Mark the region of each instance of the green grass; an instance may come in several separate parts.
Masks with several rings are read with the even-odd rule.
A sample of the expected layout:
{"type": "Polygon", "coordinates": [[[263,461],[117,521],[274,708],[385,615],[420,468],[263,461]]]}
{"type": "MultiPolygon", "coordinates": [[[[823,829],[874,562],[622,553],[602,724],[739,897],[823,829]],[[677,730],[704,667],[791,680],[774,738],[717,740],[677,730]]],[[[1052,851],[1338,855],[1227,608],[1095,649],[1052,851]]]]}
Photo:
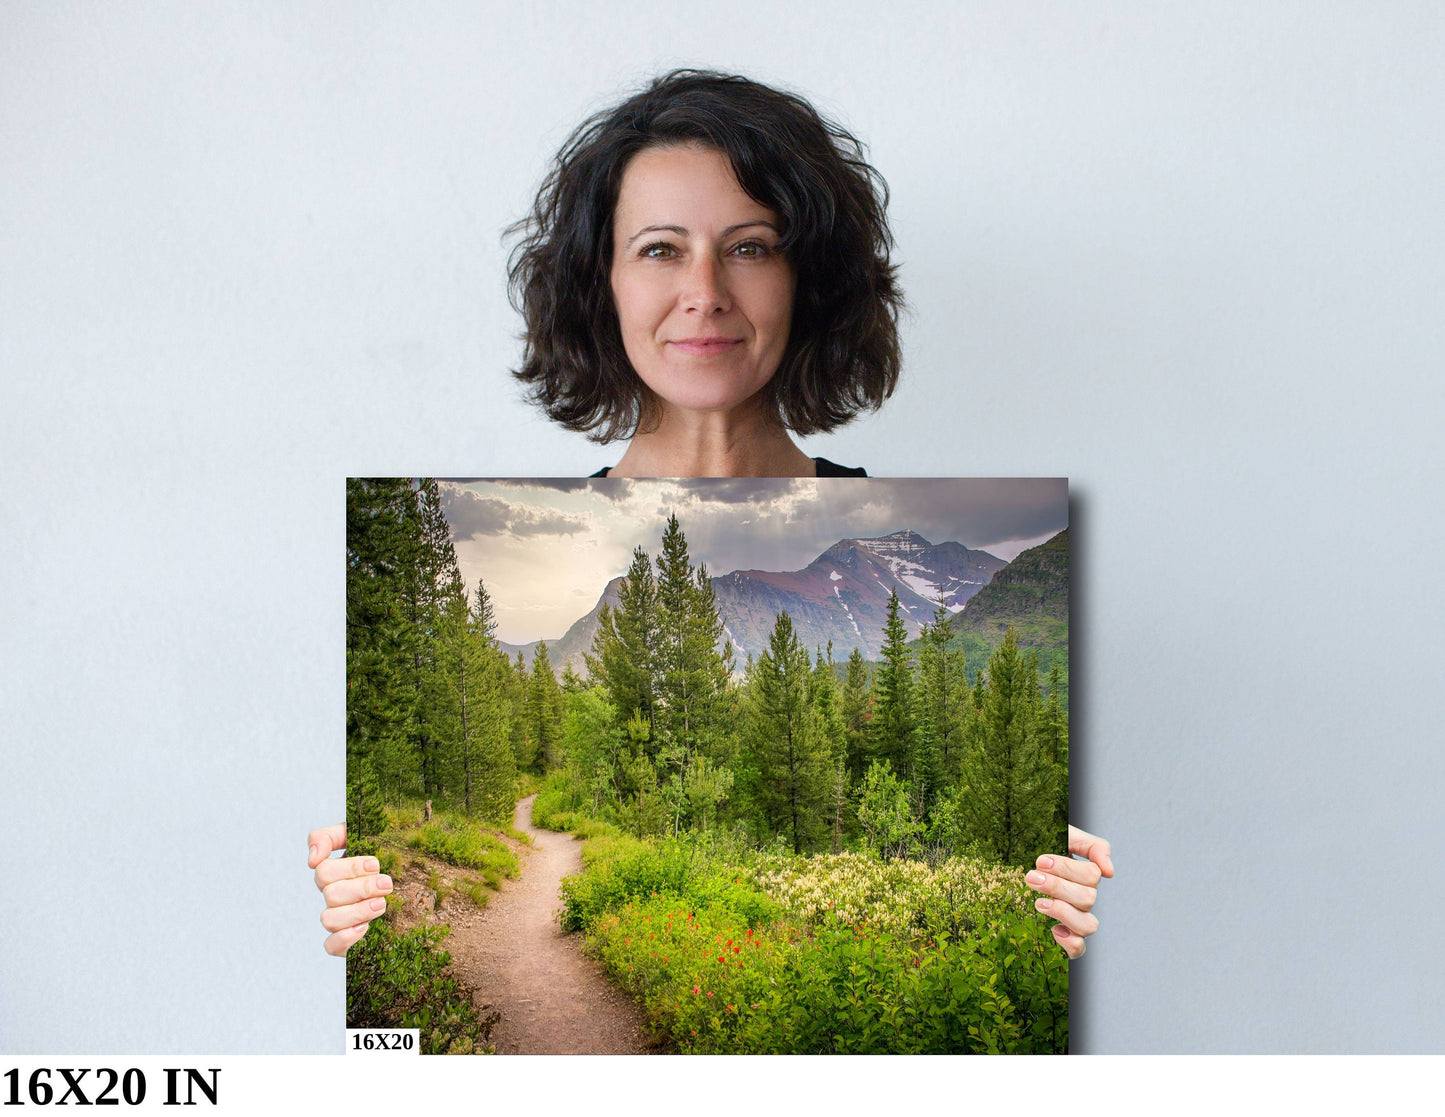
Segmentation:
{"type": "Polygon", "coordinates": [[[485,908],[496,885],[487,880],[474,879],[461,886],[461,891],[470,898],[478,909],[485,908]]]}
{"type": "Polygon", "coordinates": [[[481,871],[515,879],[519,873],[519,866],[515,855],[498,835],[478,825],[434,820],[405,833],[404,840],[408,846],[433,858],[461,868],[481,871]]]}

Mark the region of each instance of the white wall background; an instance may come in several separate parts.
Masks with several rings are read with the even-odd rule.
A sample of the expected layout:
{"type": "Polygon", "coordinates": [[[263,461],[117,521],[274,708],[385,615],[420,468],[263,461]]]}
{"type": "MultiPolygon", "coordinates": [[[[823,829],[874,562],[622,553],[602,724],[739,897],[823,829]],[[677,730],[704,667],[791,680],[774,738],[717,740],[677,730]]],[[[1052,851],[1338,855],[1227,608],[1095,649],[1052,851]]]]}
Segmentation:
{"type": "Polygon", "coordinates": [[[888,180],[910,315],[905,383],[883,413],[807,448],[879,475],[1068,475],[1076,498],[1075,821],[1114,840],[1118,872],[1097,909],[1105,925],[1073,975],[1078,1051],[1441,1051],[1445,1036],[1434,897],[1445,767],[1439,720],[1442,369],[1445,278],[1445,12],[1434,3],[1334,4],[631,4],[604,16],[591,4],[68,5],[11,2],[0,8],[0,832],[7,876],[0,912],[0,1052],[338,1052],[342,1039],[343,967],[320,950],[319,901],[304,867],[304,832],[343,814],[342,483],[349,474],[582,475],[617,457],[530,415],[509,382],[519,324],[505,302],[501,229],[522,215],[554,149],[579,119],[658,70],[685,63],[741,71],[800,91],[863,136],[888,180]]]}

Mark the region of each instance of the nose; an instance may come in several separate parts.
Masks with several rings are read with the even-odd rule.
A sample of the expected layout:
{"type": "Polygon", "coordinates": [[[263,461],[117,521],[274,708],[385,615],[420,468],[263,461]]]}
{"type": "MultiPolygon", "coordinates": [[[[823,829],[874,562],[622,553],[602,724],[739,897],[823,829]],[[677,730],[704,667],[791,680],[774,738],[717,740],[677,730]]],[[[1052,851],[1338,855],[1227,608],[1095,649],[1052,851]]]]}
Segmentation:
{"type": "Polygon", "coordinates": [[[726,312],[731,309],[731,302],[721,261],[709,253],[696,254],[684,275],[684,285],[681,293],[684,310],[695,310],[705,315],[726,312]]]}

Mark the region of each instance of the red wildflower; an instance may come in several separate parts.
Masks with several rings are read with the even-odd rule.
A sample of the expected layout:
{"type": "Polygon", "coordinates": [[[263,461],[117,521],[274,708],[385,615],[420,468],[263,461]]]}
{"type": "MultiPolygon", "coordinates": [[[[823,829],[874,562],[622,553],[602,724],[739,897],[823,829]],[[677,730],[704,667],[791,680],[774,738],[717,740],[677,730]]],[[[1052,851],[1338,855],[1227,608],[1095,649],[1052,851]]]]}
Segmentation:
{"type": "Polygon", "coordinates": [[[692,994],[696,995],[700,993],[700,987],[694,986],[692,990],[692,994]]]}
{"type": "Polygon", "coordinates": [[[714,995],[713,991],[708,991],[705,995],[709,998],[713,997],[714,995]]]}

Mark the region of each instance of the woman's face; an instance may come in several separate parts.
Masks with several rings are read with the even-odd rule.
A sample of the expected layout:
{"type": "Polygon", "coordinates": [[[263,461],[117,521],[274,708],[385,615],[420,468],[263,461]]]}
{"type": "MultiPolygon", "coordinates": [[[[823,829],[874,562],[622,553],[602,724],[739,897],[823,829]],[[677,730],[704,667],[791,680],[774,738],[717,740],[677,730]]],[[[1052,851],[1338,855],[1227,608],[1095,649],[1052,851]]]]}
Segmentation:
{"type": "Polygon", "coordinates": [[[732,411],[757,395],[779,368],[788,340],[795,280],[791,266],[776,248],[783,232],[778,214],[749,197],[738,183],[727,157],[715,149],[690,144],[646,149],[634,156],[624,171],[613,221],[611,285],[626,354],[633,368],[667,411],[720,412],[732,411]]]}

